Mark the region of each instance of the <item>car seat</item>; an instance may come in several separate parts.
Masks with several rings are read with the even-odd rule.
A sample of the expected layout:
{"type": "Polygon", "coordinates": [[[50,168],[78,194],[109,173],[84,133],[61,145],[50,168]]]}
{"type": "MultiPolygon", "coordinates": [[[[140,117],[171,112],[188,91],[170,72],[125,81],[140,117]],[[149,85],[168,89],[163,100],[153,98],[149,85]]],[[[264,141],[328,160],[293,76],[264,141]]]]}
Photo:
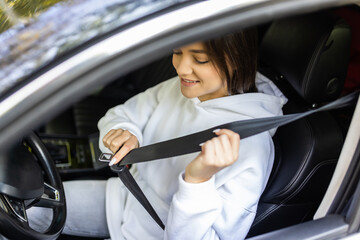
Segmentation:
{"type": "MultiPolygon", "coordinates": [[[[269,27],[262,40],[259,53],[260,63],[260,71],[274,82],[290,100],[284,107],[284,114],[300,112],[317,107],[338,97],[344,84],[349,56],[351,33],[349,26],[343,20],[323,12],[276,20],[269,27]]],[[[260,234],[312,219],[314,214],[322,199],[332,176],[343,144],[343,134],[332,113],[326,112],[321,112],[279,128],[274,138],[275,152],[275,160],[273,169],[266,188],[260,199],[257,214],[249,233],[248,237],[260,234]]]]}

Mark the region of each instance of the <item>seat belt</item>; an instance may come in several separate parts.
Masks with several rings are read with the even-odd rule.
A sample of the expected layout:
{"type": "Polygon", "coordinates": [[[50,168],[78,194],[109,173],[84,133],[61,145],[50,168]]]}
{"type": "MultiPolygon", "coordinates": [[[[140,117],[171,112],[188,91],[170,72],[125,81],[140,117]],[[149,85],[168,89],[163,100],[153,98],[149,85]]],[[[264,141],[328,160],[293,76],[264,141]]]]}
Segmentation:
{"type": "MultiPolygon", "coordinates": [[[[359,91],[357,91],[338,99],[317,109],[310,110],[306,112],[286,115],[237,121],[213,127],[203,131],[177,138],[137,148],[131,151],[117,164],[111,166],[111,170],[117,173],[120,178],[128,189],[143,206],[162,229],[166,228],[159,217],[142,191],[129,171],[127,165],[135,163],[144,162],[172,157],[191,153],[201,151],[199,144],[204,142],[216,136],[213,131],[216,129],[228,129],[238,133],[241,139],[243,139],[256,134],[276,128],[295,121],[317,112],[326,111],[341,108],[350,105],[358,99],[359,91]]],[[[100,161],[109,160],[109,156],[102,154],[99,159],[100,161]]]]}
{"type": "Polygon", "coordinates": [[[123,183],[126,187],[141,204],[156,222],[164,231],[165,227],[163,223],[160,218],[155,211],[145,195],[140,188],[130,172],[128,166],[124,165],[123,165],[112,171],[116,172],[123,183]]]}

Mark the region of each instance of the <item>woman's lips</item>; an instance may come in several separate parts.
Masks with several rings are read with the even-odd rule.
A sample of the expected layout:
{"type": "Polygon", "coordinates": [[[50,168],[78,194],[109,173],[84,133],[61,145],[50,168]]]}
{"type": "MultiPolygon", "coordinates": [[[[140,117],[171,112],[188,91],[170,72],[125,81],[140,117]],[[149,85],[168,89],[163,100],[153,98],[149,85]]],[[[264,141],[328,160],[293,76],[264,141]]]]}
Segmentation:
{"type": "Polygon", "coordinates": [[[199,81],[200,82],[201,81],[194,80],[190,80],[181,78],[181,84],[184,86],[188,87],[196,85],[199,81]]]}

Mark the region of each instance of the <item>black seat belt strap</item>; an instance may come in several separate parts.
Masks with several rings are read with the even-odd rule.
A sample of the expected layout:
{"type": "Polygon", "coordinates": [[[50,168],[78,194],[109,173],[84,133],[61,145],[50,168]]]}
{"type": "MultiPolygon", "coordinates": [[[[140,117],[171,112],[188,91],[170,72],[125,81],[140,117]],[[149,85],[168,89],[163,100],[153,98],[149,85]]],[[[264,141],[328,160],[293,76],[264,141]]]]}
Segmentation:
{"type": "Polygon", "coordinates": [[[115,170],[118,166],[154,160],[187,154],[199,151],[201,150],[200,144],[216,136],[213,132],[216,129],[229,129],[239,134],[242,139],[275,128],[279,127],[317,112],[330,110],[340,108],[348,105],[358,97],[360,91],[357,91],[321,107],[317,109],[307,111],[307,112],[264,118],[260,118],[238,121],[216,126],[206,130],[170,140],[157,143],[134,149],[121,160],[119,164],[111,166],[111,169],[115,170]]]}
{"type": "Polygon", "coordinates": [[[208,140],[216,136],[212,131],[216,129],[229,129],[239,134],[241,139],[282,126],[289,123],[317,112],[331,110],[343,107],[349,105],[359,97],[359,90],[330,103],[319,108],[302,113],[291,114],[287,115],[238,121],[221,125],[199,132],[182,137],[138,148],[133,150],[127,155],[116,165],[111,166],[111,170],[118,173],[119,176],[125,185],[144,207],[159,225],[164,229],[164,225],[141,190],[125,165],[172,157],[200,151],[199,144],[208,140]]]}
{"type": "Polygon", "coordinates": [[[131,174],[127,166],[121,166],[120,168],[116,170],[116,172],[123,183],[127,188],[133,195],[142,205],[145,209],[157,223],[162,229],[166,229],[163,223],[144,194],[131,174]]]}

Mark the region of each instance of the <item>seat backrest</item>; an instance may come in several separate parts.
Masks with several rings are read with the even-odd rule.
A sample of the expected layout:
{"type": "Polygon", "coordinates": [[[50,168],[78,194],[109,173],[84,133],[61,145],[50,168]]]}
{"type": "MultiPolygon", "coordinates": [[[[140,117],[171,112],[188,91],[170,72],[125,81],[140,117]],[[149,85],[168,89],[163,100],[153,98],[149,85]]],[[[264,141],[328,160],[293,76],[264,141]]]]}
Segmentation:
{"type": "MultiPolygon", "coordinates": [[[[285,114],[305,111],[337,98],[341,92],[346,73],[349,54],[351,33],[349,26],[343,21],[325,12],[294,17],[290,19],[281,19],[272,23],[262,39],[260,50],[261,72],[275,82],[289,99],[283,110],[285,114]]],[[[260,200],[256,217],[248,236],[253,236],[308,220],[312,218],[326,190],[333,173],[343,142],[342,132],[331,113],[326,112],[316,114],[279,128],[274,138],[276,155],[273,170],[266,188],[260,200]]]]}

